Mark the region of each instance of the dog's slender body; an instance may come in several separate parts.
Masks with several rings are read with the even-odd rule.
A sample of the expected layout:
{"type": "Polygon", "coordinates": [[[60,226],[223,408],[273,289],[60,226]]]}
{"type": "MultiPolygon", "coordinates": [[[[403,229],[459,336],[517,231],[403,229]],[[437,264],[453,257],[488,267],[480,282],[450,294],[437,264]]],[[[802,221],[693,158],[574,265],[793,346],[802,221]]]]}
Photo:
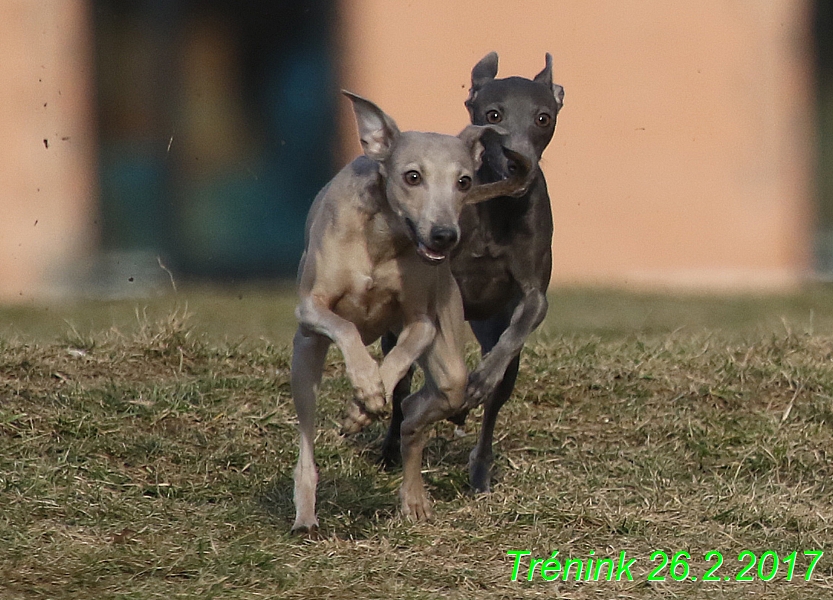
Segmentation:
{"type": "MultiPolygon", "coordinates": [[[[554,133],[557,115],[563,104],[563,88],[552,83],[552,59],[547,53],[545,67],[533,80],[517,77],[496,80],[498,61],[497,53],[490,53],[473,68],[470,95],[466,103],[473,124],[497,124],[507,132],[506,147],[521,154],[534,164],[535,177],[527,192],[519,197],[501,197],[464,208],[460,217],[461,239],[451,254],[451,269],[462,294],[465,315],[481,347],[482,360],[468,378],[465,407],[450,420],[462,425],[469,410],[483,402],[484,412],[478,441],[469,458],[470,483],[475,491],[489,491],[493,458],[492,443],[497,413],[512,393],[518,372],[520,353],[527,338],[544,319],[548,306],[546,295],[551,273],[552,213],[545,179],[537,164],[554,133]]],[[[390,464],[396,460],[401,417],[398,402],[410,388],[410,371],[396,389],[391,426],[382,448],[383,462],[390,464]]],[[[506,176],[515,167],[487,144],[484,161],[476,176],[479,182],[496,181],[506,176]]],[[[392,347],[396,337],[389,335],[384,341],[385,350],[392,347]]]]}
{"type": "Polygon", "coordinates": [[[356,392],[343,425],[346,432],[356,432],[384,408],[396,384],[416,361],[425,371],[425,386],[401,401],[401,449],[404,473],[400,496],[403,514],[418,520],[432,515],[421,473],[424,428],[459,411],[465,401],[466,369],[462,356],[463,316],[461,297],[446,258],[459,238],[458,216],[464,204],[500,195],[522,192],[529,183],[531,164],[516,156],[523,164],[519,177],[484,185],[471,185],[483,151],[481,137],[497,128],[469,126],[458,136],[399,131],[392,119],[373,103],[349,93],[354,106],[364,154],[345,167],[317,196],[308,215],[305,251],[299,267],[298,331],[295,335],[291,379],[292,394],[299,420],[300,450],[295,472],[295,531],[310,531],[318,527],[315,511],[316,470],[313,449],[316,394],[329,344],[335,342],[343,354],[346,372],[356,392]],[[399,343],[378,366],[365,347],[389,330],[398,333],[399,343]]]}

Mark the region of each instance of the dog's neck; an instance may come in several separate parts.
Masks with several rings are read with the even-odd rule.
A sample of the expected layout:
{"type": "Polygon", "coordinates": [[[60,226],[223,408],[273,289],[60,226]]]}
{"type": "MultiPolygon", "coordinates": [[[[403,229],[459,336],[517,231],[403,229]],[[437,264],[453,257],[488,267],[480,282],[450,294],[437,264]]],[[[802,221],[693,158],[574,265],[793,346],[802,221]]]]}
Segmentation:
{"type": "Polygon", "coordinates": [[[377,264],[390,260],[394,260],[409,252],[415,252],[416,250],[413,243],[408,235],[406,226],[384,200],[382,209],[371,216],[366,225],[366,235],[368,242],[368,247],[372,261],[377,264]]]}
{"type": "Polygon", "coordinates": [[[490,240],[499,244],[510,243],[519,230],[525,230],[530,226],[527,222],[534,203],[540,199],[548,201],[546,195],[539,194],[536,190],[543,178],[543,173],[536,167],[537,172],[532,184],[524,195],[517,197],[502,196],[465,207],[463,212],[472,211],[470,215],[476,215],[476,219],[469,217],[464,223],[479,230],[478,238],[485,240],[490,240]]]}
{"type": "MultiPolygon", "coordinates": [[[[481,206],[483,211],[499,214],[503,211],[507,211],[523,213],[526,212],[533,197],[533,191],[543,177],[543,174],[538,163],[536,163],[533,168],[535,172],[532,183],[524,194],[520,196],[500,196],[474,205],[480,214],[481,206]]],[[[500,181],[505,177],[491,166],[484,163],[477,173],[477,178],[480,183],[488,183],[500,181]]]]}

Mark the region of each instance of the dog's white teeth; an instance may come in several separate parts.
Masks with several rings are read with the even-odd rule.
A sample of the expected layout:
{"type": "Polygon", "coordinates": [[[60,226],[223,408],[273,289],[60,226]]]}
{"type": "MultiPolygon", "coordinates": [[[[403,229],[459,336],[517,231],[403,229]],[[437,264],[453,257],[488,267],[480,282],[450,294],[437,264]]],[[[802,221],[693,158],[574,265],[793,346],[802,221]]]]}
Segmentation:
{"type": "Polygon", "coordinates": [[[426,259],[431,262],[440,262],[445,259],[445,255],[431,250],[428,247],[421,243],[419,243],[417,248],[420,255],[426,259]]]}

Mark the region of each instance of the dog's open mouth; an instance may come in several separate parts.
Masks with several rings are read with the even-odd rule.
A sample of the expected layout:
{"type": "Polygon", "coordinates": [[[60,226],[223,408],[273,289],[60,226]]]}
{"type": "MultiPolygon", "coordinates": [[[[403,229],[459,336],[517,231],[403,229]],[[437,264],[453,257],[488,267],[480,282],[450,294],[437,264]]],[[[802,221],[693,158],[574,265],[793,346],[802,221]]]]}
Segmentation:
{"type": "Polygon", "coordinates": [[[418,241],[417,244],[417,252],[419,256],[431,264],[438,264],[442,262],[446,259],[446,254],[435,251],[429,248],[422,242],[418,241]]]}
{"type": "Polygon", "coordinates": [[[447,254],[429,247],[422,241],[417,231],[416,226],[412,220],[406,217],[405,220],[411,234],[412,239],[416,245],[417,254],[428,263],[432,265],[437,265],[441,263],[447,258],[447,254]]]}

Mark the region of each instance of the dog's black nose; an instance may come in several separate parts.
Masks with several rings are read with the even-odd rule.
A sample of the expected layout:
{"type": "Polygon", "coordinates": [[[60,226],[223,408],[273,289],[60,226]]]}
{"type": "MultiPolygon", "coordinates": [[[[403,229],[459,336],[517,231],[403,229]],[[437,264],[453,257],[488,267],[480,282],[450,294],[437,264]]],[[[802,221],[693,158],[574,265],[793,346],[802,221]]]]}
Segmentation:
{"type": "Polygon", "coordinates": [[[447,250],[454,246],[458,240],[458,233],[455,228],[440,226],[433,226],[430,232],[430,237],[431,247],[436,250],[447,250]]]}

